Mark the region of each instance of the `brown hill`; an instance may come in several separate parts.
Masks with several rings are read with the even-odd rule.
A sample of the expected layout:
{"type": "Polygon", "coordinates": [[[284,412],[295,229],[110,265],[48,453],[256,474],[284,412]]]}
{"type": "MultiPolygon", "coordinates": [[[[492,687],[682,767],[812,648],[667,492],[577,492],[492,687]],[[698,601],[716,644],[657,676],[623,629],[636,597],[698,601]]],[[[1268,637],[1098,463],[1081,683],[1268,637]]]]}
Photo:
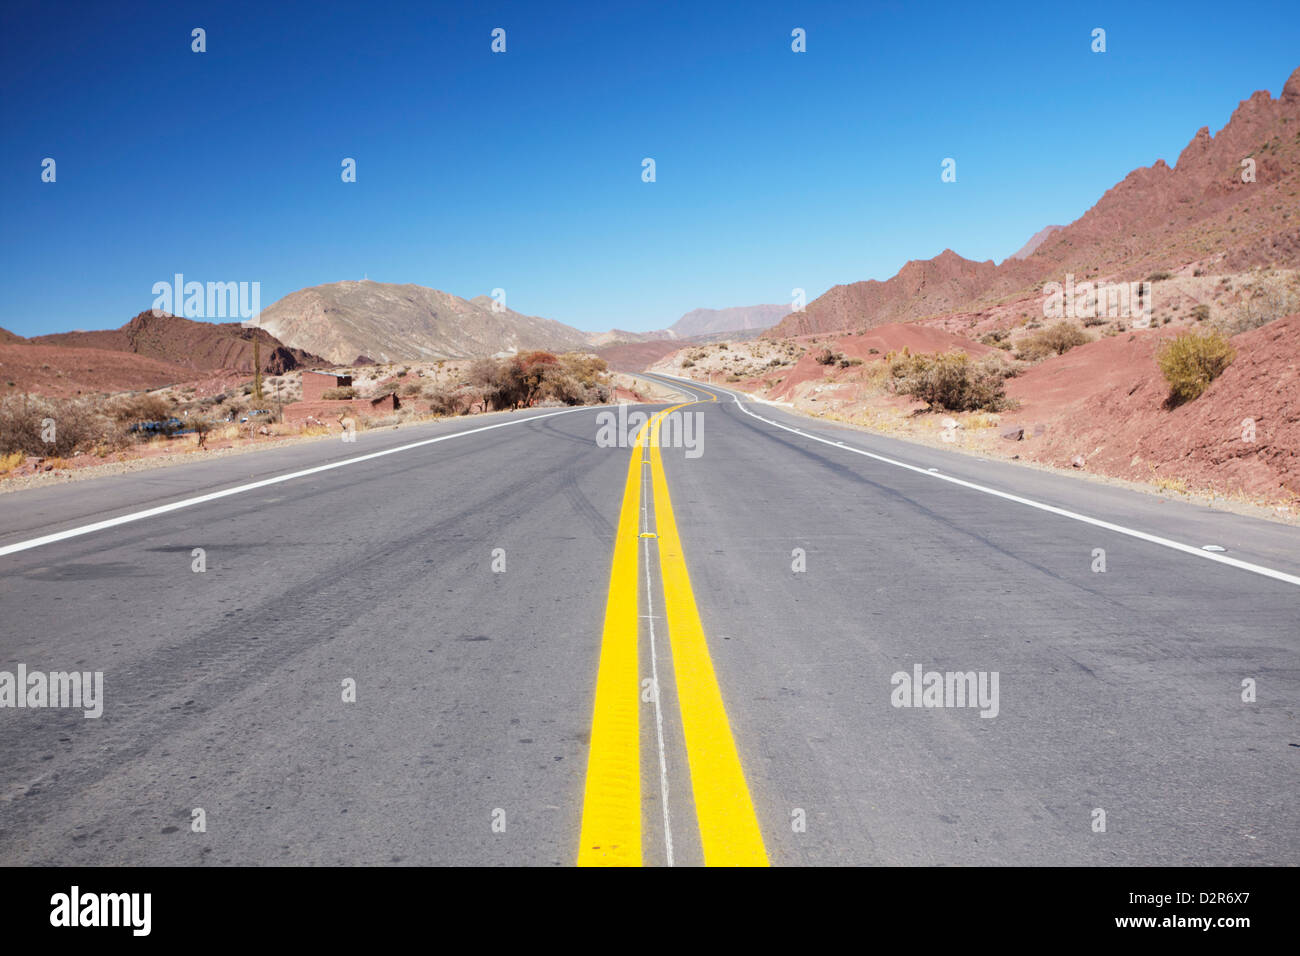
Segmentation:
{"type": "Polygon", "coordinates": [[[0,344],[0,395],[28,392],[54,397],[69,397],[84,393],[108,393],[120,391],[157,388],[196,378],[195,369],[119,350],[65,346],[22,344],[0,344]]]}
{"type": "Polygon", "coordinates": [[[0,327],[0,345],[19,344],[27,341],[23,337],[0,327]]]}
{"type": "Polygon", "coordinates": [[[558,351],[588,348],[587,334],[554,320],[523,315],[510,310],[492,311],[493,300],[485,296],[470,300],[419,285],[382,283],[367,280],[339,282],[302,289],[282,298],[263,311],[256,324],[284,342],[347,365],[363,354],[382,362],[479,357],[514,350],[543,349],[558,351]]]}
{"type": "Polygon", "coordinates": [[[299,349],[289,348],[261,328],[244,327],[239,323],[213,323],[196,321],[167,314],[157,315],[145,310],[120,328],[112,330],[60,333],[34,337],[27,342],[34,345],[133,353],[173,366],[204,372],[224,370],[252,373],[255,341],[260,344],[262,370],[269,374],[280,374],[303,366],[328,364],[325,359],[299,349]]]}
{"type": "Polygon", "coordinates": [[[649,368],[664,357],[677,351],[682,347],[682,342],[669,340],[655,340],[642,342],[620,343],[595,349],[595,354],[604,359],[612,370],[627,372],[639,372],[649,368]]]}
{"type": "Polygon", "coordinates": [[[1208,270],[1239,271],[1257,265],[1300,265],[1300,220],[1296,216],[1296,192],[1300,185],[1300,69],[1296,69],[1276,100],[1263,90],[1242,101],[1218,136],[1199,130],[1171,168],[1163,159],[1129,174],[1074,223],[1050,233],[1029,255],[997,264],[967,260],[947,249],[935,259],[910,262],[891,279],[837,286],[763,334],[770,338],[874,326],[963,310],[976,310],[1009,297],[1031,295],[1044,282],[1072,273],[1082,278],[1129,281],[1194,263],[1208,270]],[[1243,160],[1253,160],[1255,182],[1243,182],[1243,160]]]}

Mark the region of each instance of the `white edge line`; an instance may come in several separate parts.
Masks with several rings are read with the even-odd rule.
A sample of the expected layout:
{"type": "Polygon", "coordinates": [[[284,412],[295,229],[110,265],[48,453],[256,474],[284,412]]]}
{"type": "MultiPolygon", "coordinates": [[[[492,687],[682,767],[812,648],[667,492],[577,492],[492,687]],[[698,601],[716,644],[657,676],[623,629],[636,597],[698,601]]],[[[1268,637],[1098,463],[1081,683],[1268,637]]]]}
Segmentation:
{"type": "Polygon", "coordinates": [[[923,468],[807,433],[771,420],[748,410],[741,401],[738,394],[729,390],[720,389],[731,396],[742,412],[765,423],[810,439],[935,479],[951,483],[1043,511],[1139,539],[1144,541],[1294,585],[1300,586],[1300,577],[1223,555],[1204,551],[1197,547],[1036,501],[941,473],[931,472],[923,468]]]}
{"type": "Polygon", "coordinates": [[[516,425],[572,412],[606,407],[602,406],[583,406],[490,425],[419,441],[250,483],[127,514],[5,546],[0,548],[0,557],[147,518],[164,514],[229,496],[257,489],[443,441],[512,425],[516,425]]]}

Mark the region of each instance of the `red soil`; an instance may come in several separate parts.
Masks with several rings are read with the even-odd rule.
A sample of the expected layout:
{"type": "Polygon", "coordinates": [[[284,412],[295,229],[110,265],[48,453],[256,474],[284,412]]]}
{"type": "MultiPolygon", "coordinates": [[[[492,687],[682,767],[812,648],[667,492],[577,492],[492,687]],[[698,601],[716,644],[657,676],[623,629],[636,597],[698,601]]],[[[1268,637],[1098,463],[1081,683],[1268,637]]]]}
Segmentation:
{"type": "Polygon", "coordinates": [[[1088,469],[1138,481],[1167,476],[1184,479],[1193,487],[1274,497],[1300,493],[1300,316],[1296,314],[1232,338],[1238,357],[1198,399],[1172,409],[1165,405],[1169,390],[1155,362],[1156,349],[1173,334],[1163,330],[1106,338],[1071,350],[1008,382],[1008,397],[1022,401],[1021,407],[1002,416],[1005,423],[1047,424],[1046,434],[1024,447],[1025,456],[1056,465],[1068,465],[1075,455],[1083,455],[1088,469]],[[1243,440],[1243,421],[1249,418],[1255,423],[1255,441],[1243,440]]]}
{"type": "Polygon", "coordinates": [[[70,397],[84,393],[97,393],[156,388],[193,379],[196,374],[195,369],[139,355],[97,348],[77,348],[19,344],[0,346],[0,395],[25,392],[32,392],[54,397],[70,397]]]}
{"type": "Polygon", "coordinates": [[[822,380],[828,368],[817,363],[815,356],[824,347],[865,362],[884,358],[887,353],[907,349],[914,353],[931,353],[961,350],[975,358],[998,350],[961,336],[931,327],[914,324],[888,324],[871,329],[862,334],[820,335],[801,336],[793,340],[809,349],[788,372],[784,372],[780,386],[769,397],[779,400],[788,399],[796,386],[805,382],[822,380]]]}

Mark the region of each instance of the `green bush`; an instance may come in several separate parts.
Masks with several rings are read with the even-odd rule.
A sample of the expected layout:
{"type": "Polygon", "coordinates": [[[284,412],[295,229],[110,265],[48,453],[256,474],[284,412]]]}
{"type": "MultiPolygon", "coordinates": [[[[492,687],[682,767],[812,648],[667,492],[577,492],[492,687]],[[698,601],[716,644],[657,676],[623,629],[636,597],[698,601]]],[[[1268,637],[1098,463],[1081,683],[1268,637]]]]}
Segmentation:
{"type": "Polygon", "coordinates": [[[1217,329],[1206,333],[1186,332],[1163,345],[1155,357],[1161,372],[1171,389],[1170,403],[1176,405],[1193,400],[1201,395],[1208,387],[1234,360],[1237,351],[1217,329]]]}

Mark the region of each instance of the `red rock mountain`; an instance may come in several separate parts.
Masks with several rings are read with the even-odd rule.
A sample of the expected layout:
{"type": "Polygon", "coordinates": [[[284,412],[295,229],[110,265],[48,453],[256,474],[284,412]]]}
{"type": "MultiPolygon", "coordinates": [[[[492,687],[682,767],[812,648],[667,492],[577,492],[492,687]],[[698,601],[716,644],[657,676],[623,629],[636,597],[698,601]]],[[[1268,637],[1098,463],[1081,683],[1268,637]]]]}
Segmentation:
{"type": "Polygon", "coordinates": [[[26,341],[32,345],[95,349],[131,353],[177,366],[203,371],[229,370],[249,373],[253,372],[254,342],[260,342],[260,358],[263,373],[280,374],[303,366],[328,364],[323,358],[298,349],[291,349],[262,329],[242,326],[238,323],[213,323],[197,321],[166,314],[156,316],[150,311],[144,311],[116,330],[61,333],[37,336],[26,341]]]}
{"type": "Polygon", "coordinates": [[[1278,99],[1261,90],[1239,104],[1225,127],[1215,136],[1205,126],[1197,132],[1172,168],[1163,159],[1130,173],[1075,222],[1049,233],[1028,255],[1001,263],[969,261],[948,249],[934,259],[908,262],[893,278],[837,286],[763,334],[770,338],[876,326],[962,310],[974,310],[1010,296],[1031,294],[1047,280],[1062,280],[1067,272],[1083,277],[1128,281],[1195,263],[1212,271],[1233,272],[1259,265],[1300,266],[1300,205],[1295,197],[1300,186],[1300,71],[1289,77],[1278,99]],[[1243,181],[1243,161],[1253,162],[1254,182],[1243,181]]]}

